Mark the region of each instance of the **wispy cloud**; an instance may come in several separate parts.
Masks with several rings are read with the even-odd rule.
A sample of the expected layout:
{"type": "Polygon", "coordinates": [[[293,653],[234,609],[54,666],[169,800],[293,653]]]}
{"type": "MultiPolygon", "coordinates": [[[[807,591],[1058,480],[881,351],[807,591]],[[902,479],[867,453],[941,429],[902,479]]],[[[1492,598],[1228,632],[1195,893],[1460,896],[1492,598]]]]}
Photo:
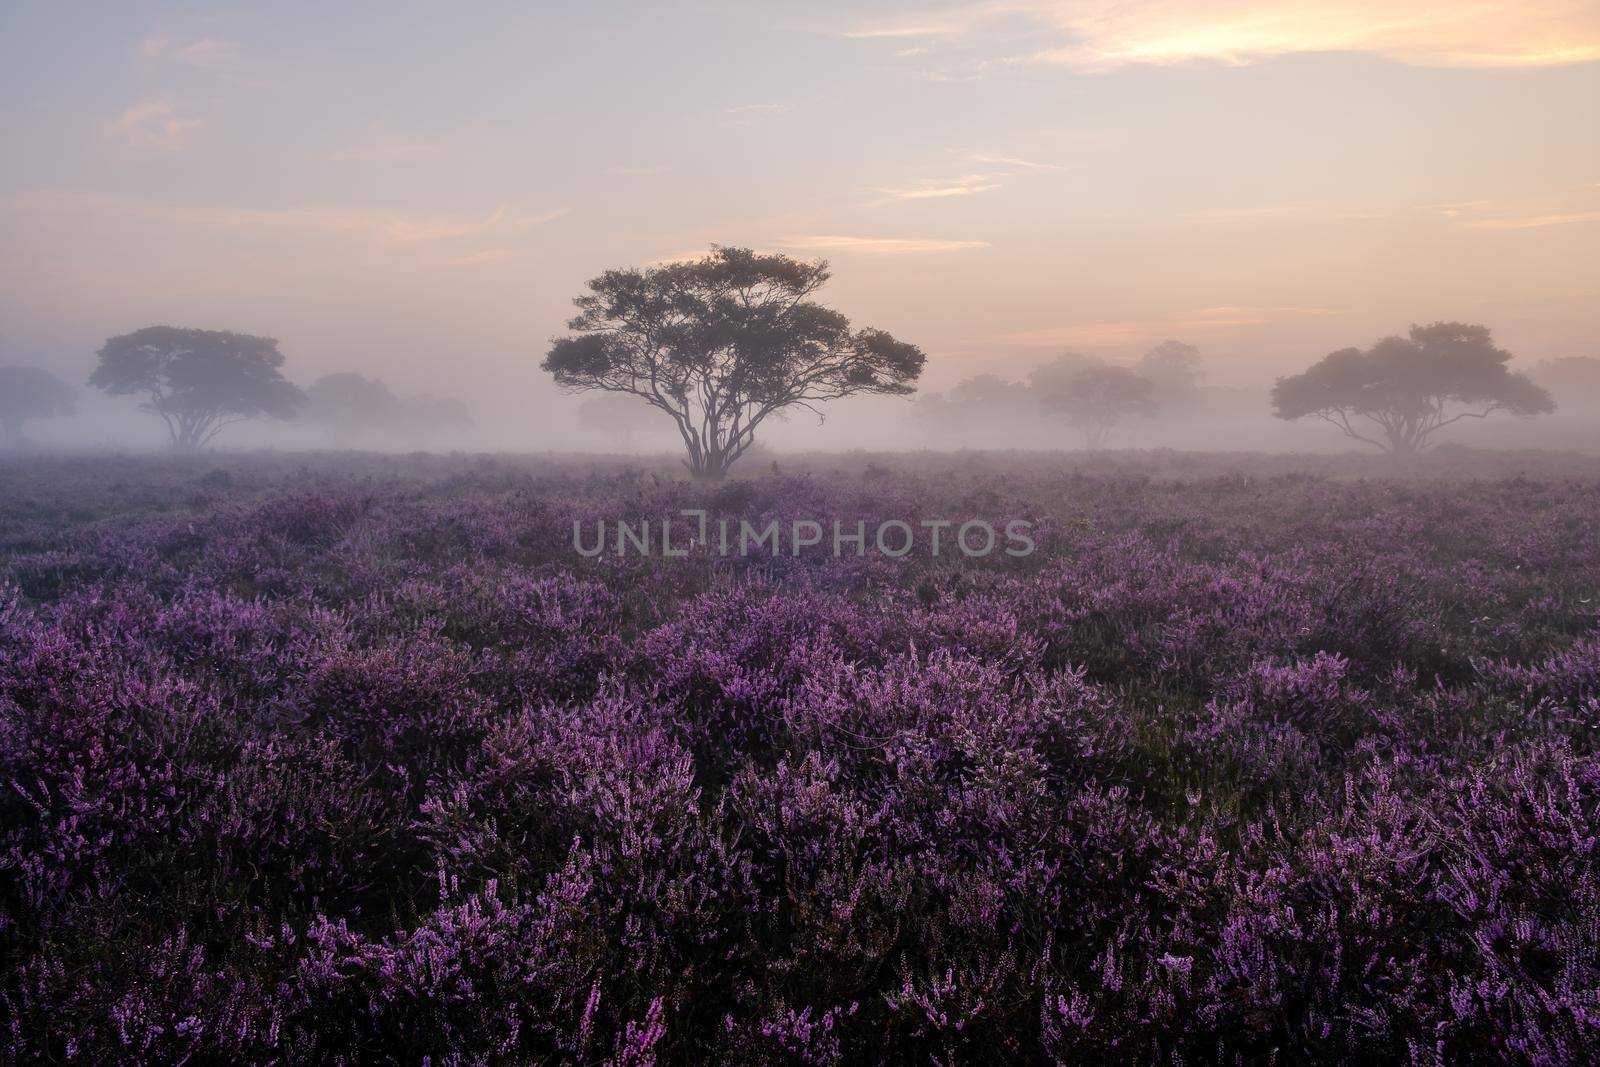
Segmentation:
{"type": "Polygon", "coordinates": [[[532,214],[516,212],[503,207],[486,216],[385,211],[354,207],[313,206],[289,208],[257,208],[202,204],[108,195],[47,191],[8,197],[7,204],[37,211],[53,210],[110,217],[145,219],[209,229],[259,232],[268,235],[292,234],[353,239],[380,246],[416,246],[474,239],[507,239],[567,214],[567,208],[532,214]]]}
{"type": "Polygon", "coordinates": [[[1447,218],[1455,219],[1467,214],[1492,206],[1494,202],[1485,200],[1474,200],[1434,205],[1434,210],[1447,218]]]}
{"type": "Polygon", "coordinates": [[[1026,174],[1064,169],[1054,165],[1036,162],[1017,157],[985,153],[967,153],[966,158],[971,162],[983,163],[999,169],[947,178],[929,178],[905,187],[883,189],[884,198],[874,201],[868,206],[907,201],[942,200],[968,197],[1002,188],[1005,179],[1016,178],[1026,174]]]}
{"type": "Polygon", "coordinates": [[[856,39],[895,39],[960,35],[982,18],[974,12],[966,14],[959,11],[951,14],[918,16],[909,21],[883,21],[862,25],[842,31],[841,36],[856,39]]]}
{"type": "Polygon", "coordinates": [[[1423,210],[1442,216],[1463,230],[1500,231],[1537,229],[1600,222],[1600,211],[1592,208],[1592,198],[1581,194],[1569,195],[1552,195],[1504,200],[1484,199],[1430,205],[1423,210]]]}
{"type": "MultiPolygon", "coordinates": [[[[694,248],[684,248],[652,258],[646,262],[646,266],[659,266],[680,263],[692,263],[706,258],[709,250],[707,244],[694,248]]],[[[767,250],[758,248],[754,251],[763,252],[767,250]]]]}
{"type": "Polygon", "coordinates": [[[443,143],[433,140],[397,137],[382,137],[358,142],[328,154],[326,158],[333,161],[360,162],[393,162],[437,156],[443,149],[443,143]]]}
{"type": "Polygon", "coordinates": [[[1287,203],[1208,209],[1182,213],[1179,218],[1191,222],[1219,222],[1226,223],[1259,219],[1273,219],[1319,212],[1330,214],[1327,209],[1305,204],[1287,203]]]}
{"type": "Polygon", "coordinates": [[[175,104],[168,100],[148,99],[129,105],[121,114],[105,123],[104,128],[108,134],[136,146],[171,150],[183,147],[193,133],[205,125],[203,120],[181,114],[175,104]]]}
{"type": "Polygon", "coordinates": [[[1462,223],[1464,228],[1487,230],[1515,230],[1600,222],[1600,211],[1574,212],[1500,218],[1473,219],[1462,223]]]}
{"type": "Polygon", "coordinates": [[[141,56],[148,60],[181,63],[193,66],[214,66],[229,62],[236,57],[237,49],[232,42],[214,37],[187,39],[164,35],[157,35],[144,39],[140,44],[139,49],[141,56]]]}
{"type": "Polygon", "coordinates": [[[888,199],[898,201],[953,198],[968,196],[1001,188],[991,175],[977,174],[951,179],[925,181],[911,188],[884,190],[888,199]]]}
{"type": "Polygon", "coordinates": [[[461,268],[493,264],[502,262],[516,257],[519,253],[515,249],[503,248],[493,248],[479,251],[448,259],[445,264],[450,267],[461,268]]]}
{"type": "Polygon", "coordinates": [[[860,38],[976,37],[1007,20],[1024,19],[1054,33],[1060,43],[1007,59],[1102,69],[1138,63],[1163,64],[1200,60],[1240,63],[1281,55],[1317,52],[1359,52],[1423,66],[1510,68],[1580,63],[1600,59],[1600,6],[1589,0],[1552,0],[1534,5],[1505,0],[1323,0],[1314,4],[1283,3],[1278,0],[985,0],[891,21],[871,21],[842,29],[842,36],[860,38]]]}
{"type": "Polygon", "coordinates": [[[1267,307],[1225,307],[1201,309],[1187,316],[1140,321],[1093,322],[1005,333],[987,339],[992,343],[1030,347],[1089,346],[1114,346],[1148,343],[1168,337],[1237,329],[1339,314],[1336,310],[1325,308],[1267,307]]]}
{"type": "Polygon", "coordinates": [[[1047,170],[1058,171],[1065,168],[1057,165],[1033,161],[1013,156],[1000,155],[984,153],[974,153],[967,156],[971,162],[1019,168],[1026,170],[1047,170]]]}
{"type": "Polygon", "coordinates": [[[989,247],[989,242],[980,240],[961,240],[918,238],[893,238],[838,235],[805,235],[786,238],[776,243],[783,247],[800,251],[825,253],[834,252],[874,255],[909,255],[932,254],[971,250],[989,247]]]}

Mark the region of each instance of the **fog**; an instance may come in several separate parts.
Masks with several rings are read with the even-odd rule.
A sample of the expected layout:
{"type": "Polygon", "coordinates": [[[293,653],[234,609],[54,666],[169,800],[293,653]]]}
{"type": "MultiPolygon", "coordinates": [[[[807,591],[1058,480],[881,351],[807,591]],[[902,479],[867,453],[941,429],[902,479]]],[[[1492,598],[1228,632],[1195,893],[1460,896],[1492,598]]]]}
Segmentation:
{"type": "MultiPolygon", "coordinates": [[[[1108,429],[1104,447],[1337,451],[1361,446],[1324,422],[1273,418],[1270,389],[1332,353],[1437,321],[1487,325],[1517,372],[1600,354],[1600,25],[1576,7],[1535,20],[1515,4],[1488,4],[1467,27],[1428,17],[1403,34],[1355,3],[1328,18],[1275,17],[1268,32],[1230,6],[1125,4],[1103,19],[1055,5],[882,5],[870,19],[850,5],[665,5],[609,11],[510,7],[464,16],[437,9],[202,13],[132,4],[88,20],[60,7],[20,4],[0,12],[0,85],[18,105],[0,116],[8,157],[0,188],[0,365],[43,368],[75,391],[75,414],[29,419],[14,447],[162,450],[168,430],[131,395],[109,396],[86,385],[104,341],[156,324],[276,338],[284,377],[302,390],[328,375],[361,375],[405,404],[429,397],[462,406],[471,422],[394,417],[352,430],[327,420],[257,418],[226,427],[207,448],[653,452],[682,448],[670,417],[642,408],[611,426],[539,368],[587,282],[610,269],[671,263],[721,244],[831,262],[833,275],[816,300],[927,355],[911,397],[849,397],[772,416],[757,433],[761,450],[1083,449],[1082,428],[1043,414],[1029,375],[1067,353],[1134,370],[1152,348],[1172,339],[1197,348],[1205,371],[1191,392],[1108,429]],[[1012,405],[961,402],[964,384],[988,377],[1021,390],[1012,405]]],[[[1555,414],[1473,420],[1446,427],[1438,440],[1488,448],[1599,448],[1588,385],[1552,380],[1555,414]]]]}
{"type": "MultiPolygon", "coordinates": [[[[471,419],[469,424],[427,427],[407,418],[371,425],[328,424],[305,412],[291,420],[255,419],[227,427],[210,446],[214,450],[307,450],[553,452],[623,455],[679,454],[683,447],[668,416],[634,397],[597,393],[566,395],[555,389],[530,356],[528,373],[497,387],[461,378],[424,382],[415,395],[459,399],[471,419]]],[[[822,407],[819,414],[795,409],[767,423],[741,469],[756,470],[766,454],[829,451],[1084,450],[1083,435],[1075,425],[1045,410],[1023,374],[1013,381],[994,375],[959,380],[943,389],[925,386],[909,397],[850,397],[822,407]]],[[[1370,450],[1316,419],[1292,422],[1272,417],[1270,378],[1245,384],[1199,383],[1191,393],[1165,401],[1151,414],[1118,420],[1106,448],[1327,453],[1370,450]]],[[[27,420],[23,449],[80,452],[161,452],[170,446],[162,420],[142,410],[136,397],[109,397],[81,383],[87,376],[83,360],[32,363],[52,370],[75,388],[73,414],[27,420]]],[[[1529,418],[1506,415],[1452,426],[1439,442],[1486,449],[1542,449],[1600,453],[1600,392],[1593,382],[1556,372],[1553,362],[1516,365],[1552,391],[1556,413],[1529,418]]],[[[25,365],[18,355],[0,348],[0,366],[25,365]]],[[[1600,369],[1600,361],[1569,359],[1582,370],[1600,369]]],[[[285,372],[304,386],[309,380],[288,362],[285,372]]],[[[937,382],[936,363],[924,377],[937,382]]]]}

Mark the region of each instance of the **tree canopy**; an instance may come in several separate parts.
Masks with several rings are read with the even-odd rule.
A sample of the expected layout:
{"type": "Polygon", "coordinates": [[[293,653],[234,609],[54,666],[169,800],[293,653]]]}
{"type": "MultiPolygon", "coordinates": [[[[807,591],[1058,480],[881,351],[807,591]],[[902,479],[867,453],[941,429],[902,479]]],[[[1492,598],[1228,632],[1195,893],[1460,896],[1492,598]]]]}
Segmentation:
{"type": "Polygon", "coordinates": [[[256,417],[292,418],[305,396],[279,373],[284,360],[274,339],[229,332],[154,326],[109,339],[98,352],[99,363],[88,381],[112,395],[142,394],[147,398],[142,408],[160,416],[167,426],[173,447],[189,452],[206,446],[226,425],[256,417]]]}
{"type": "Polygon", "coordinates": [[[1494,345],[1489,328],[1461,323],[1437,323],[1411,327],[1407,337],[1387,337],[1365,350],[1348,348],[1333,352],[1301,374],[1280,379],[1271,394],[1276,417],[1292,420],[1314,415],[1339,427],[1349,437],[1376,446],[1396,456],[1408,456],[1426,449],[1439,429],[1468,418],[1483,418],[1499,410],[1526,416],[1554,411],[1551,395],[1525,376],[1508,370],[1510,354],[1494,345]]]}
{"type": "Polygon", "coordinates": [[[1570,356],[1543,361],[1534,368],[1530,376],[1539,384],[1561,398],[1562,403],[1572,402],[1579,406],[1590,406],[1600,403],[1600,359],[1583,356],[1570,356]]]}
{"type": "Polygon", "coordinates": [[[339,372],[321,377],[306,388],[305,417],[325,428],[337,443],[353,442],[369,432],[392,430],[400,420],[403,409],[400,401],[382,381],[355,373],[339,372]]]}
{"type": "Polygon", "coordinates": [[[22,426],[27,419],[72,414],[75,406],[75,391],[53,374],[41,368],[29,366],[0,366],[0,440],[9,445],[23,444],[22,426]]]}
{"type": "Polygon", "coordinates": [[[555,340],[542,365],[566,391],[600,390],[633,394],[670,416],[688,454],[686,463],[696,477],[718,478],[753,445],[757,429],[770,416],[854,394],[909,394],[926,361],[921,350],[878,329],[853,329],[845,316],[810,299],[831,277],[827,264],[737,248],[715,247],[705,258],[647,268],[610,270],[588,282],[588,291],[574,300],[579,313],[567,325],[576,335],[555,340]]]}
{"type": "Polygon", "coordinates": [[[960,381],[945,394],[931,393],[920,395],[913,411],[913,420],[931,439],[949,445],[981,446],[995,440],[1012,441],[1039,422],[1038,402],[1026,383],[1008,381],[992,373],[985,373],[960,381]]]}
{"type": "Polygon", "coordinates": [[[1061,415],[1084,431],[1087,448],[1095,450],[1104,448],[1115,426],[1129,417],[1152,417],[1157,410],[1155,384],[1131,369],[1117,366],[1090,366],[1070,378],[1060,388],[1051,388],[1041,394],[1041,406],[1044,411],[1061,415]]]}
{"type": "Polygon", "coordinates": [[[458,399],[430,394],[420,394],[400,401],[401,415],[408,435],[418,436],[422,441],[428,441],[438,436],[459,433],[474,427],[474,421],[468,406],[458,399]]]}
{"type": "Polygon", "coordinates": [[[1102,358],[1074,351],[1066,351],[1034,369],[1028,376],[1028,386],[1039,397],[1048,397],[1062,394],[1068,391],[1076,378],[1089,369],[1104,367],[1110,365],[1102,358]]]}
{"type": "Polygon", "coordinates": [[[647,421],[665,432],[664,422],[642,418],[649,409],[640,397],[625,393],[603,393],[581,402],[577,412],[579,426],[585,433],[602,442],[609,449],[632,452],[647,421]]]}
{"type": "Polygon", "coordinates": [[[1193,400],[1199,392],[1204,375],[1204,368],[1199,349],[1193,345],[1174,340],[1167,340],[1147,351],[1140,359],[1136,369],[1140,375],[1153,383],[1158,403],[1165,407],[1180,405],[1193,400]]]}

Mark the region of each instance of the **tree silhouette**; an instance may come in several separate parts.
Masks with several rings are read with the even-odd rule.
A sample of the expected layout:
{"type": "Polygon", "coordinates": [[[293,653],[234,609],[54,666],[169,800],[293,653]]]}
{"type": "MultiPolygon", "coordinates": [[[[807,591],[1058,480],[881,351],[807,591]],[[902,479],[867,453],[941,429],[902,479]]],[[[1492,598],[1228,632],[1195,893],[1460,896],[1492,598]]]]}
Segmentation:
{"type": "Polygon", "coordinates": [[[578,423],[585,432],[601,439],[608,446],[629,454],[634,451],[642,420],[647,408],[641,399],[625,393],[608,393],[584,401],[578,408],[578,423]]]}
{"type": "Polygon", "coordinates": [[[1025,383],[1007,381],[996,375],[986,373],[961,381],[945,394],[927,394],[920,397],[913,411],[913,420],[933,439],[948,443],[953,441],[969,445],[998,437],[1010,441],[1039,417],[1037,401],[1025,383]]]}
{"type": "Polygon", "coordinates": [[[1036,367],[1028,376],[1028,385],[1038,399],[1063,394],[1069,390],[1074,380],[1087,370],[1109,366],[1104,359],[1074,351],[1067,351],[1057,356],[1049,362],[1036,367]]]}
{"type": "Polygon", "coordinates": [[[1349,348],[1333,352],[1301,374],[1279,380],[1272,393],[1274,414],[1288,421],[1314,415],[1339,427],[1349,437],[1378,447],[1397,457],[1408,457],[1426,449],[1439,429],[1468,418],[1483,418],[1499,410],[1528,416],[1555,410],[1549,394],[1525,376],[1507,370],[1510,354],[1494,346],[1487,327],[1458,323],[1411,326],[1408,337],[1385,337],[1365,351],[1349,348]]]}
{"type": "Polygon", "coordinates": [[[1194,400],[1199,392],[1204,370],[1199,349],[1192,345],[1174,340],[1167,340],[1147,351],[1140,359],[1135,370],[1154,384],[1157,403],[1164,408],[1186,404],[1194,400]]]}
{"type": "Polygon", "coordinates": [[[0,366],[0,443],[8,447],[20,447],[26,443],[22,425],[31,418],[73,414],[75,399],[74,390],[50,372],[40,368],[28,366],[0,366]]]}
{"type": "Polygon", "coordinates": [[[1041,398],[1041,406],[1046,412],[1060,414],[1083,430],[1087,447],[1093,451],[1104,448],[1115,425],[1131,417],[1150,417],[1156,413],[1155,385],[1131,369],[1113,366],[1091,366],[1075,375],[1060,387],[1048,384],[1041,398]]]}
{"type": "Polygon", "coordinates": [[[920,349],[874,329],[853,330],[844,316],[809,299],[831,277],[826,262],[805,263],[779,254],[760,254],[747,249],[714,247],[705,258],[649,268],[610,270],[588,282],[588,292],[573,301],[580,311],[567,325],[578,335],[555,340],[542,366],[568,391],[602,390],[636,395],[671,418],[687,452],[686,464],[696,478],[719,479],[751,447],[764,420],[797,407],[815,411],[818,403],[858,393],[908,394],[926,361],[920,349]]]}
{"type": "Polygon", "coordinates": [[[201,449],[228,425],[255,417],[291,418],[305,398],[279,371],[285,359],[277,350],[277,340],[229,332],[155,326],[109,339],[98,352],[99,364],[88,381],[112,395],[144,394],[148,399],[141,407],[160,416],[167,426],[173,447],[184,452],[201,449]]]}
{"type": "Polygon", "coordinates": [[[1543,361],[1534,368],[1530,376],[1540,385],[1560,397],[1563,404],[1573,403],[1578,406],[1593,406],[1600,403],[1600,358],[1577,356],[1559,358],[1543,361]]]}
{"type": "Polygon", "coordinates": [[[458,399],[430,394],[420,394],[401,401],[401,415],[408,435],[416,435],[421,441],[430,443],[440,435],[458,434],[472,428],[475,422],[467,405],[458,399]]]}
{"type": "Polygon", "coordinates": [[[395,429],[403,409],[399,400],[382,381],[355,373],[340,372],[321,377],[306,388],[305,418],[325,428],[336,445],[348,445],[370,433],[395,429]]]}

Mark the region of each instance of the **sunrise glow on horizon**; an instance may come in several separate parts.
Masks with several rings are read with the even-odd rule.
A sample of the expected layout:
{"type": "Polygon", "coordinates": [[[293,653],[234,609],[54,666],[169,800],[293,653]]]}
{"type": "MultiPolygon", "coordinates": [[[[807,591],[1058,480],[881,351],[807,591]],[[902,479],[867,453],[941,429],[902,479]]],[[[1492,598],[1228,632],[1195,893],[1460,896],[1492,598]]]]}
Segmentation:
{"type": "Polygon", "coordinates": [[[1338,0],[1313,4],[995,1],[900,5],[627,5],[605,8],[343,8],[155,5],[94,11],[25,2],[0,13],[9,161],[0,176],[0,349],[77,374],[103,337],[155,321],[245,328],[276,336],[302,367],[363,370],[423,389],[445,380],[494,399],[508,380],[536,406],[558,402],[534,364],[584,280],[611,265],[658,263],[733,244],[831,260],[838,307],[915,339],[930,355],[926,384],[936,388],[985,370],[1014,374],[1058,348],[1083,348],[1117,359],[1171,336],[1202,346],[1221,381],[1259,382],[1324,352],[1437,318],[1488,322],[1521,359],[1592,353],[1600,319],[1600,14],[1597,4],[1338,0]]]}

